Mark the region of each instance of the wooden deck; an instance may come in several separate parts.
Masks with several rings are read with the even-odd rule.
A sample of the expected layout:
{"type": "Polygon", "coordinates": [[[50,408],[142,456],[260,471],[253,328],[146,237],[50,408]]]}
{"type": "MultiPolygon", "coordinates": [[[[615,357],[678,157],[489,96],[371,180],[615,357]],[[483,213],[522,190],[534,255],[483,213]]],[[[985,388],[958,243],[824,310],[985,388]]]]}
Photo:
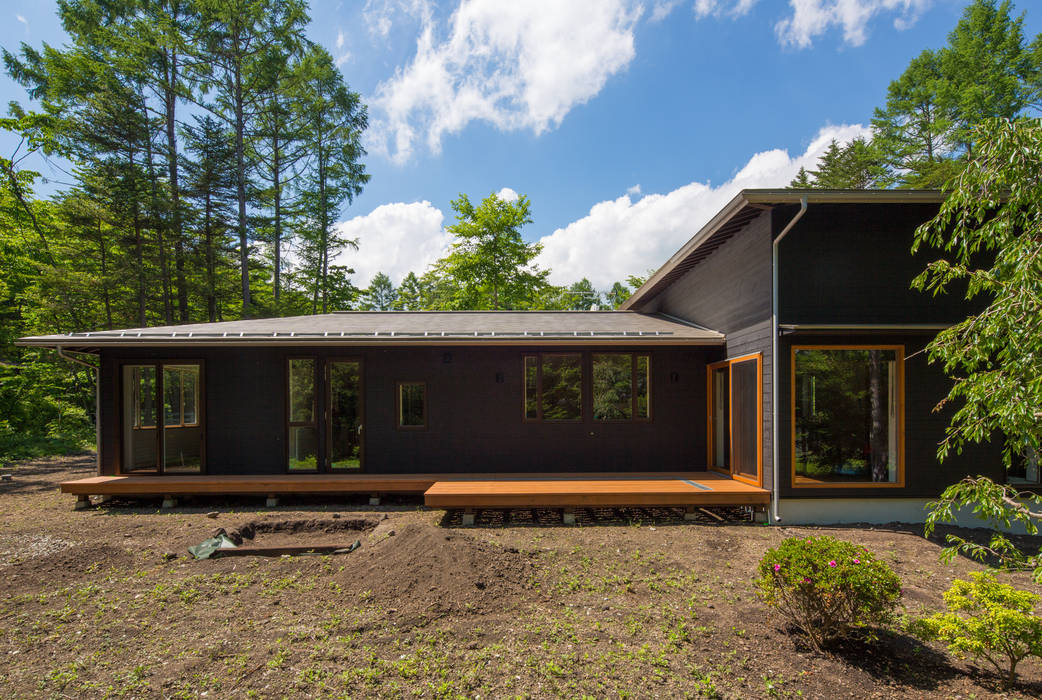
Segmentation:
{"type": "Polygon", "coordinates": [[[711,472],[487,474],[290,474],[268,475],[145,475],[99,476],[60,483],[61,492],[83,496],[283,495],[292,494],[423,493],[426,506],[442,508],[502,508],[525,507],[766,505],[770,499],[770,492],[711,472]]]}

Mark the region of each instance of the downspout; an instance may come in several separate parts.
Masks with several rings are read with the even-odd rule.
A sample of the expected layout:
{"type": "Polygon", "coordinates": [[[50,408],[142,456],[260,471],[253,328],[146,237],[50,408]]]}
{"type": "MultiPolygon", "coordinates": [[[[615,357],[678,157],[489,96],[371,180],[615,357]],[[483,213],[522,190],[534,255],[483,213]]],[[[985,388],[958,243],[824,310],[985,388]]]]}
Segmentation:
{"type": "Polygon", "coordinates": [[[95,407],[96,449],[96,466],[99,476],[101,473],[101,437],[100,414],[100,374],[99,367],[78,358],[66,354],[63,347],[59,345],[56,347],[58,356],[67,361],[84,366],[93,372],[95,381],[95,407]]]}
{"type": "Polygon", "coordinates": [[[800,209],[793,217],[772,243],[772,372],[772,503],[773,518],[776,523],[781,521],[780,509],[779,448],[779,413],[778,406],[779,382],[778,339],[779,335],[778,318],[778,248],[781,241],[804,215],[808,207],[808,199],[806,195],[800,197],[800,209]]]}

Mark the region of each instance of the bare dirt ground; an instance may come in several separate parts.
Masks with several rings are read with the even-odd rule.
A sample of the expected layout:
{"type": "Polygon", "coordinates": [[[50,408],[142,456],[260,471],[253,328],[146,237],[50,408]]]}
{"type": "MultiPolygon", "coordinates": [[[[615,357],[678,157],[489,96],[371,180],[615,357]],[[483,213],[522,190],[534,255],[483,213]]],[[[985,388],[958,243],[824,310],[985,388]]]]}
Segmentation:
{"type": "MultiPolygon", "coordinates": [[[[56,482],[92,473],[91,457],[44,459],[12,466],[14,482],[0,483],[0,696],[13,698],[482,697],[960,698],[1042,696],[1042,668],[1025,661],[1022,684],[1006,693],[990,673],[896,631],[872,645],[857,645],[827,654],[814,653],[759,602],[752,586],[756,564],[765,550],[785,537],[825,532],[863,544],[890,563],[902,578],[907,614],[938,608],[950,581],[978,567],[963,559],[948,567],[937,562],[940,545],[911,528],[798,528],[715,522],[685,523],[671,511],[581,512],[578,526],[554,525],[549,513],[482,513],[478,527],[459,528],[454,514],[423,509],[416,500],[373,508],[356,501],[288,501],[281,508],[265,509],[259,499],[201,499],[161,512],[158,500],[112,503],[73,513],[73,498],[57,493],[56,482]],[[255,545],[362,543],[357,552],[330,556],[189,558],[185,549],[223,527],[228,533],[252,527],[255,545]]],[[[1016,584],[1031,587],[1025,576],[1015,576],[1016,584]]]]}

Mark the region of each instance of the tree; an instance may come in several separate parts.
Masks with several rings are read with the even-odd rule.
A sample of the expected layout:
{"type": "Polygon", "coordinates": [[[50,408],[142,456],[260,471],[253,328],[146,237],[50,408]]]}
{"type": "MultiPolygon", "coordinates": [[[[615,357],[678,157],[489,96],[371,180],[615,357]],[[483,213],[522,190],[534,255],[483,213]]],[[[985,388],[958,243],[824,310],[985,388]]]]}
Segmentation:
{"type": "Polygon", "coordinates": [[[1029,47],[1023,33],[1023,15],[1013,18],[1010,0],[976,0],[966,7],[960,20],[948,37],[947,45],[937,51],[926,50],[913,60],[903,74],[889,86],[885,107],[876,110],[872,121],[877,143],[887,163],[896,171],[900,185],[913,187],[938,187],[955,175],[974,148],[972,138],[974,127],[989,118],[1013,118],[1023,115],[1038,94],[1042,52],[1042,36],[1029,47]]]}
{"type": "Polygon", "coordinates": [[[204,89],[214,93],[215,103],[210,107],[213,115],[226,121],[232,131],[234,143],[237,204],[237,224],[243,316],[250,317],[253,312],[250,285],[250,229],[247,217],[247,195],[252,186],[251,179],[252,164],[248,163],[249,139],[258,113],[262,108],[272,72],[272,63],[284,59],[288,52],[284,48],[302,44],[304,28],[307,22],[306,4],[298,0],[200,0],[201,6],[201,22],[205,27],[203,73],[200,77],[204,89]]]}
{"type": "Polygon", "coordinates": [[[601,305],[603,301],[599,293],[593,288],[592,284],[586,277],[578,282],[574,283],[567,289],[566,294],[569,309],[576,310],[591,310],[593,307],[601,305]]]}
{"type": "MultiPolygon", "coordinates": [[[[1036,119],[1006,120],[989,119],[970,135],[977,147],[965,168],[950,184],[950,194],[935,217],[917,229],[913,251],[925,247],[937,248],[948,256],[930,263],[913,283],[916,288],[938,294],[965,288],[965,297],[987,304],[983,310],[939,333],[926,347],[930,362],[942,365],[955,384],[941,404],[956,407],[938,453],[939,460],[969,444],[995,439],[1003,440],[1003,461],[1008,470],[1017,460],[1036,460],[1042,452],[1042,319],[1042,131],[1042,122],[1036,119]]],[[[1042,513],[1017,509],[1003,488],[986,479],[963,482],[948,489],[929,515],[928,525],[951,518],[956,505],[982,502],[981,516],[1000,523],[1022,518],[1033,534],[1042,513]]],[[[1000,534],[991,546],[1000,550],[1012,547],[1000,534]]],[[[964,542],[948,538],[953,546],[969,551],[964,542]]],[[[1042,580],[1042,568],[1035,562],[1036,579],[1042,580]]]]}
{"type": "Polygon", "coordinates": [[[611,309],[617,308],[630,297],[631,291],[623,282],[616,281],[611,288],[605,295],[605,300],[611,309]]]}
{"type": "Polygon", "coordinates": [[[391,279],[384,272],[378,272],[372,279],[369,286],[363,293],[362,310],[388,311],[394,308],[397,298],[397,293],[391,279]]]}
{"type": "Polygon", "coordinates": [[[455,236],[449,255],[435,263],[433,270],[435,274],[451,282],[453,289],[450,298],[437,300],[442,308],[465,309],[514,309],[533,308],[533,303],[547,287],[549,271],[540,270],[534,261],[542,249],[540,243],[529,244],[522,239],[520,228],[532,222],[529,199],[523,195],[513,202],[502,200],[494,192],[475,207],[464,193],[451,204],[457,215],[457,222],[446,229],[455,236]]]}
{"type": "Polygon", "coordinates": [[[403,279],[397,290],[392,309],[398,311],[413,311],[423,309],[424,294],[424,290],[420,281],[411,270],[403,279]]]}
{"type": "Polygon", "coordinates": [[[349,203],[358,195],[369,178],[360,159],[366,153],[361,144],[361,134],[368,125],[367,111],[358,94],[350,91],[329,52],[314,46],[304,58],[302,70],[306,77],[302,92],[306,150],[310,155],[310,161],[296,184],[300,191],[298,218],[299,250],[302,269],[309,278],[308,285],[312,295],[312,313],[317,313],[319,306],[324,314],[329,308],[329,274],[331,263],[346,248],[357,248],[357,241],[345,237],[335,225],[345,201],[349,203]]]}
{"type": "Polygon", "coordinates": [[[883,162],[882,156],[876,146],[861,136],[841,146],[834,138],[818,162],[818,170],[808,171],[802,167],[794,180],[789,184],[789,188],[842,189],[866,189],[884,187],[890,180],[889,172],[883,162]]]}

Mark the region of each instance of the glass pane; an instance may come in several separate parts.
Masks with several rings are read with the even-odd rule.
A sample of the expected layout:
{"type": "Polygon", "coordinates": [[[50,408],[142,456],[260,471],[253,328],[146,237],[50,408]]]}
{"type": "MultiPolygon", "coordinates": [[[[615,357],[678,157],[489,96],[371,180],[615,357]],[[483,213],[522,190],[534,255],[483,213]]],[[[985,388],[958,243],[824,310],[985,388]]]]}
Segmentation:
{"type": "Polygon", "coordinates": [[[399,405],[400,409],[399,420],[399,425],[403,427],[423,427],[425,423],[425,385],[421,383],[404,383],[399,386],[399,405]]]}
{"type": "Polygon", "coordinates": [[[729,395],[729,367],[722,367],[712,370],[712,424],[713,428],[712,443],[712,466],[720,468],[730,468],[730,418],[729,395]]]}
{"type": "Polygon", "coordinates": [[[524,358],[525,368],[524,404],[525,417],[529,419],[538,419],[538,366],[539,358],[536,356],[527,356],[524,358]]]}
{"type": "Polygon", "coordinates": [[[182,423],[181,409],[182,405],[182,391],[181,372],[179,367],[163,366],[163,373],[164,417],[163,422],[164,426],[178,425],[182,423]]]}
{"type": "Polygon", "coordinates": [[[626,420],[632,418],[633,400],[633,357],[629,354],[595,354],[592,358],[593,381],[592,393],[594,420],[626,420]]]}
{"type": "Polygon", "coordinates": [[[636,374],[635,381],[636,403],[636,418],[646,419],[650,417],[650,357],[645,355],[638,355],[636,359],[636,374]]]}
{"type": "Polygon", "coordinates": [[[733,472],[754,478],[758,477],[758,440],[759,432],[757,422],[758,407],[757,398],[757,360],[749,360],[731,364],[731,412],[733,451],[733,459],[732,466],[733,472]]]}
{"type": "Polygon", "coordinates": [[[289,360],[289,419],[291,423],[313,423],[315,414],[315,361],[309,358],[289,360]]]}
{"type": "Polygon", "coordinates": [[[183,390],[182,399],[182,409],[183,423],[186,425],[193,425],[198,424],[197,405],[198,401],[199,373],[200,369],[198,365],[189,365],[181,368],[181,378],[183,390]]]}
{"type": "Polygon", "coordinates": [[[121,470],[127,472],[138,470],[156,470],[158,466],[158,450],[155,420],[156,393],[157,389],[155,365],[123,365],[123,432],[124,440],[121,470]]]}
{"type": "Polygon", "coordinates": [[[581,356],[577,354],[547,354],[542,357],[542,416],[544,420],[581,420],[581,403],[582,381],[581,356]]]}
{"type": "Polygon", "coordinates": [[[870,482],[896,482],[898,461],[897,358],[894,350],[835,350],[822,349],[795,351],[795,470],[798,478],[829,483],[870,482]]]}
{"type": "Polygon", "coordinates": [[[330,401],[331,405],[330,462],[332,469],[361,469],[361,381],[360,362],[331,362],[330,367],[330,401]]]}
{"type": "Polygon", "coordinates": [[[289,470],[317,470],[317,432],[316,427],[289,427],[289,470]]]}

